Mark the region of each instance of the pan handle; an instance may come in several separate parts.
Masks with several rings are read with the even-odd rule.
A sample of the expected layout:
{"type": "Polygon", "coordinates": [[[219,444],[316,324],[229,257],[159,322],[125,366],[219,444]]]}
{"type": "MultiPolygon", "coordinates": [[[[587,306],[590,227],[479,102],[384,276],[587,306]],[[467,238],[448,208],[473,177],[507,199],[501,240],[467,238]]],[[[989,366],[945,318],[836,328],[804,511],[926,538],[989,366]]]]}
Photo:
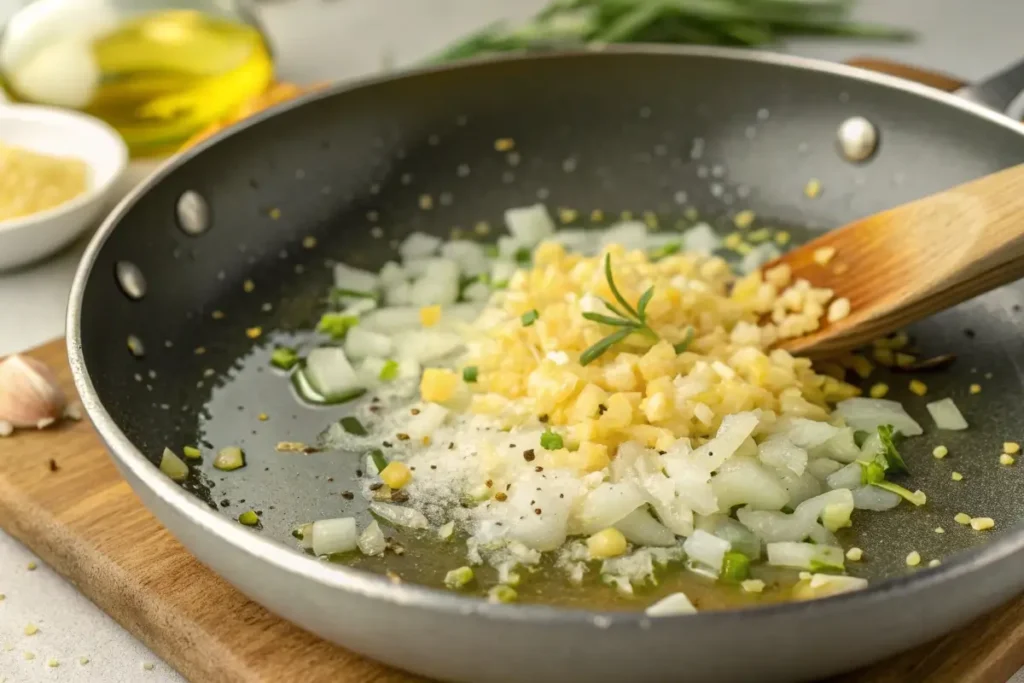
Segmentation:
{"type": "Polygon", "coordinates": [[[1022,60],[1000,72],[984,80],[957,90],[955,94],[963,98],[1009,115],[1017,120],[1021,119],[1024,114],[1024,58],[1022,60]]]}

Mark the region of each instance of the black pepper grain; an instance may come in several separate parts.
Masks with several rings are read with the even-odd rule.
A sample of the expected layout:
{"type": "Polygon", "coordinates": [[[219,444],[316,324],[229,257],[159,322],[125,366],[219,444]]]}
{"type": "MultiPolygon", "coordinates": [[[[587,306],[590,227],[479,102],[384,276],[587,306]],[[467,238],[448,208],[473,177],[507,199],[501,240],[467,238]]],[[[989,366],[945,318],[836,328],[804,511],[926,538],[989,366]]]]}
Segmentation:
{"type": "Polygon", "coordinates": [[[408,441],[410,438],[409,434],[403,433],[399,433],[395,436],[401,441],[408,441]]]}
{"type": "Polygon", "coordinates": [[[341,494],[344,499],[349,500],[353,500],[354,498],[354,494],[350,491],[345,491],[341,494]]]}
{"type": "Polygon", "coordinates": [[[494,497],[497,501],[502,502],[506,501],[507,499],[507,495],[503,492],[497,492],[494,497]]]}
{"type": "Polygon", "coordinates": [[[534,449],[529,449],[524,451],[523,455],[524,459],[528,462],[532,462],[535,458],[535,453],[534,449]]]}
{"type": "Polygon", "coordinates": [[[542,513],[542,509],[540,508],[536,508],[535,507],[534,512],[537,515],[541,515],[542,513]]]}
{"type": "Polygon", "coordinates": [[[374,482],[368,487],[372,491],[376,491],[382,488],[384,483],[380,482],[374,482]]]}
{"type": "Polygon", "coordinates": [[[535,468],[535,472],[541,472],[543,471],[543,467],[539,466],[536,466],[535,468]]]}
{"type": "Polygon", "coordinates": [[[415,415],[419,415],[421,411],[417,408],[412,408],[410,411],[411,414],[415,416],[415,415]]]}
{"type": "Polygon", "coordinates": [[[538,418],[539,422],[543,423],[547,423],[549,420],[549,416],[546,414],[545,414],[538,416],[538,418]]]}
{"type": "Polygon", "coordinates": [[[52,459],[49,459],[49,469],[51,472],[55,472],[59,471],[60,468],[55,460],[55,459],[50,458],[52,459]]]}
{"type": "Polygon", "coordinates": [[[604,404],[599,404],[598,409],[598,413],[599,415],[603,415],[608,409],[604,404]]]}

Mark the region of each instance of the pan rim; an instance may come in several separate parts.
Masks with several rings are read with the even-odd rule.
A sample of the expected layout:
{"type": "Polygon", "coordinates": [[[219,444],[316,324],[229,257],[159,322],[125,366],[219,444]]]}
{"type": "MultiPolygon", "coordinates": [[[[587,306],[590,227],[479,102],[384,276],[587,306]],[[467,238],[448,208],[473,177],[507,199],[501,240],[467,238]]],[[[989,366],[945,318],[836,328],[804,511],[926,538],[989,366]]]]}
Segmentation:
{"type": "Polygon", "coordinates": [[[653,55],[718,58],[733,61],[763,63],[838,76],[847,80],[866,82],[902,91],[962,110],[1024,136],[1024,125],[1003,114],[945,92],[891,76],[821,60],[746,49],[703,46],[631,45],[536,54],[478,58],[448,65],[433,65],[396,73],[353,80],[307,94],[267,110],[217,134],[168,160],[119,202],[92,237],[75,272],[67,310],[66,330],[69,365],[80,400],[113,459],[167,506],[254,562],[267,562],[278,570],[325,587],[400,606],[504,621],[586,625],[603,629],[612,626],[648,630],[669,628],[682,622],[729,625],[738,620],[762,620],[765,624],[778,618],[796,618],[811,611],[821,617],[836,618],[898,597],[907,598],[961,578],[1024,551],[1024,526],[1013,529],[980,547],[956,554],[951,562],[913,574],[872,581],[866,589],[812,601],[773,604],[652,619],[640,611],[603,611],[542,605],[493,604],[440,589],[406,583],[396,584],[381,576],[342,565],[327,565],[275,540],[255,534],[207,507],[165,476],[131,443],[102,404],[86,367],[81,336],[81,314],[85,290],[102,247],[132,206],[173,170],[226,137],[305,103],[344,92],[444,71],[480,68],[492,63],[589,58],[604,55],[653,55]]]}

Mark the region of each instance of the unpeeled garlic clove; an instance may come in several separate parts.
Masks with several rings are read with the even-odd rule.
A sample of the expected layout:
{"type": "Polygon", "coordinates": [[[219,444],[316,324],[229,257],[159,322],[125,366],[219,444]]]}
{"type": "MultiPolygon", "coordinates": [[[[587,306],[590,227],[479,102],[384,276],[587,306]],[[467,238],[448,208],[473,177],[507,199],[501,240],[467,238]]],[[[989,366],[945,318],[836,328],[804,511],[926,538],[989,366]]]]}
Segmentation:
{"type": "Polygon", "coordinates": [[[50,369],[43,363],[35,359],[16,354],[0,362],[0,422],[6,422],[16,428],[30,428],[49,425],[62,417],[67,401],[64,393],[50,369]]]}

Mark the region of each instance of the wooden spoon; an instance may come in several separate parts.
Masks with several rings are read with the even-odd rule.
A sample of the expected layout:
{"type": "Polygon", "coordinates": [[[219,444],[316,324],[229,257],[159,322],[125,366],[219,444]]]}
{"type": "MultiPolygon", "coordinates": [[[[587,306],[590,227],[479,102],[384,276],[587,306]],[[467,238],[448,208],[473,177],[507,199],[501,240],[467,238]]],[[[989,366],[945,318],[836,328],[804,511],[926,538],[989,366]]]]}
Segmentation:
{"type": "Polygon", "coordinates": [[[859,220],[827,233],[765,266],[789,263],[795,278],[805,278],[817,287],[827,287],[851,302],[851,314],[833,323],[822,321],[823,327],[808,335],[779,342],[779,347],[801,355],[822,356],[863,345],[910,323],[1024,276],[1024,163],[933,195],[859,220]],[[835,249],[835,255],[823,265],[822,249],[835,249]]]}

